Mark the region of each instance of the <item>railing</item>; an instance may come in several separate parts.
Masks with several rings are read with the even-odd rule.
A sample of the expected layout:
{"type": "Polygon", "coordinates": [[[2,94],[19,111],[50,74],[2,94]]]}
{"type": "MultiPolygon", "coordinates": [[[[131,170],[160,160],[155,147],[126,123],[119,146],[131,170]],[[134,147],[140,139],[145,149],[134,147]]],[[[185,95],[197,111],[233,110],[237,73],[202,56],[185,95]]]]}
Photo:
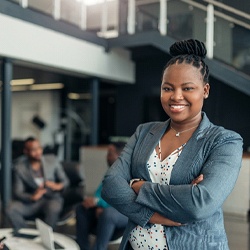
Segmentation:
{"type": "Polygon", "coordinates": [[[134,16],[134,18],[128,18],[128,28],[127,33],[132,35],[138,32],[142,32],[157,27],[157,29],[163,36],[167,35],[176,39],[196,38],[206,43],[208,54],[208,58],[215,58],[228,64],[250,75],[250,14],[235,9],[213,0],[206,0],[200,2],[189,0],[172,1],[162,0],[128,0],[128,16],[134,16]],[[135,13],[129,13],[133,11],[135,13]]]}
{"type": "Polygon", "coordinates": [[[24,8],[31,8],[52,16],[57,20],[68,22],[76,26],[81,30],[95,31],[98,35],[106,38],[115,37],[124,33],[132,35],[139,32],[144,32],[148,30],[158,30],[163,37],[167,35],[176,39],[196,38],[205,42],[207,47],[209,58],[215,58],[224,62],[250,75],[250,14],[236,9],[214,0],[205,0],[201,1],[187,0],[127,0],[127,9],[121,9],[128,15],[125,21],[127,28],[123,31],[119,30],[119,0],[99,0],[95,5],[89,5],[90,0],[45,0],[41,1],[33,0],[9,0],[19,4],[24,8]]]}
{"type": "Polygon", "coordinates": [[[51,16],[56,20],[67,22],[77,27],[81,30],[85,31],[86,30],[96,32],[100,36],[108,38],[113,37],[118,35],[118,6],[119,0],[40,0],[42,1],[34,0],[8,0],[19,4],[23,8],[29,8],[43,13],[47,15],[51,16]]]}

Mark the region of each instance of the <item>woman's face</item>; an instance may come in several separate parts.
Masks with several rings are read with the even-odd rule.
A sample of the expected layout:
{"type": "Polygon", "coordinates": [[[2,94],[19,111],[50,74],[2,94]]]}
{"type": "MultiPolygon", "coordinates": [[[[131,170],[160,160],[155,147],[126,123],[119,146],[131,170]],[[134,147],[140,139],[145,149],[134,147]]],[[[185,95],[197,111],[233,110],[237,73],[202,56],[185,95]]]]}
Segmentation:
{"type": "Polygon", "coordinates": [[[203,104],[204,98],[208,97],[210,87],[208,83],[204,84],[203,81],[202,76],[199,69],[189,64],[181,63],[183,64],[175,64],[171,65],[164,71],[161,88],[161,100],[162,106],[164,110],[172,120],[173,122],[180,123],[184,123],[198,120],[201,116],[201,111],[203,104]]]}

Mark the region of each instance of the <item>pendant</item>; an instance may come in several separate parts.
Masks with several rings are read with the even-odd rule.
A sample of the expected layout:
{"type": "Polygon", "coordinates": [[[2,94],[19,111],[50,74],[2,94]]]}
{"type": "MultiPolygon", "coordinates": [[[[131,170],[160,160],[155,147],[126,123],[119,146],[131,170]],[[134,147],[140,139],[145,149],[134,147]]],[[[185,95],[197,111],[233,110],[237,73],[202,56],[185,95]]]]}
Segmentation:
{"type": "Polygon", "coordinates": [[[176,137],[179,137],[180,136],[180,132],[177,132],[176,135],[176,137]]]}

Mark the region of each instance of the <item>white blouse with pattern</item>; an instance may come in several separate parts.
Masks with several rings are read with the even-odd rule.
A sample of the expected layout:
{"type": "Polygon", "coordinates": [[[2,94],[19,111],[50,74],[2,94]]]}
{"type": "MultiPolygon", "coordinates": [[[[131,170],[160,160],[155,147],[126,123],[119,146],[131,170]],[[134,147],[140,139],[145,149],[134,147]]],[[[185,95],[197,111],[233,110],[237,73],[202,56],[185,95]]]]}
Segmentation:
{"type": "MultiPolygon", "coordinates": [[[[131,231],[129,241],[131,245],[134,250],[140,249],[161,250],[167,250],[167,247],[165,231],[163,226],[159,224],[154,224],[151,228],[147,229],[143,228],[138,225],[131,231]]],[[[169,185],[172,170],[176,161],[181,153],[183,148],[185,144],[175,150],[167,157],[161,161],[161,152],[160,141],[159,143],[159,157],[157,154],[156,150],[154,150],[149,159],[147,163],[148,170],[151,178],[152,182],[166,185],[169,185]]]]}

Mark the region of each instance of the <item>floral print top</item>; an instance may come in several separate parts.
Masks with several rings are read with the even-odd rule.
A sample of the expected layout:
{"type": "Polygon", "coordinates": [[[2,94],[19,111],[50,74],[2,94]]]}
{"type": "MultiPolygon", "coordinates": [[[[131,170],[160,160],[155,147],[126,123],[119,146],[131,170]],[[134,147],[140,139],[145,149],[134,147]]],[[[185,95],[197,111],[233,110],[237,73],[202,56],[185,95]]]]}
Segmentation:
{"type": "MultiPolygon", "coordinates": [[[[138,225],[131,231],[129,241],[131,245],[134,250],[140,249],[161,250],[167,250],[167,243],[164,226],[158,224],[154,224],[151,228],[147,229],[143,228],[138,225]]],[[[167,157],[163,160],[161,160],[161,146],[159,141],[159,157],[157,154],[156,150],[153,151],[147,163],[147,166],[152,182],[166,185],[169,185],[172,170],[176,161],[180,155],[185,144],[175,150],[167,157]]]]}

